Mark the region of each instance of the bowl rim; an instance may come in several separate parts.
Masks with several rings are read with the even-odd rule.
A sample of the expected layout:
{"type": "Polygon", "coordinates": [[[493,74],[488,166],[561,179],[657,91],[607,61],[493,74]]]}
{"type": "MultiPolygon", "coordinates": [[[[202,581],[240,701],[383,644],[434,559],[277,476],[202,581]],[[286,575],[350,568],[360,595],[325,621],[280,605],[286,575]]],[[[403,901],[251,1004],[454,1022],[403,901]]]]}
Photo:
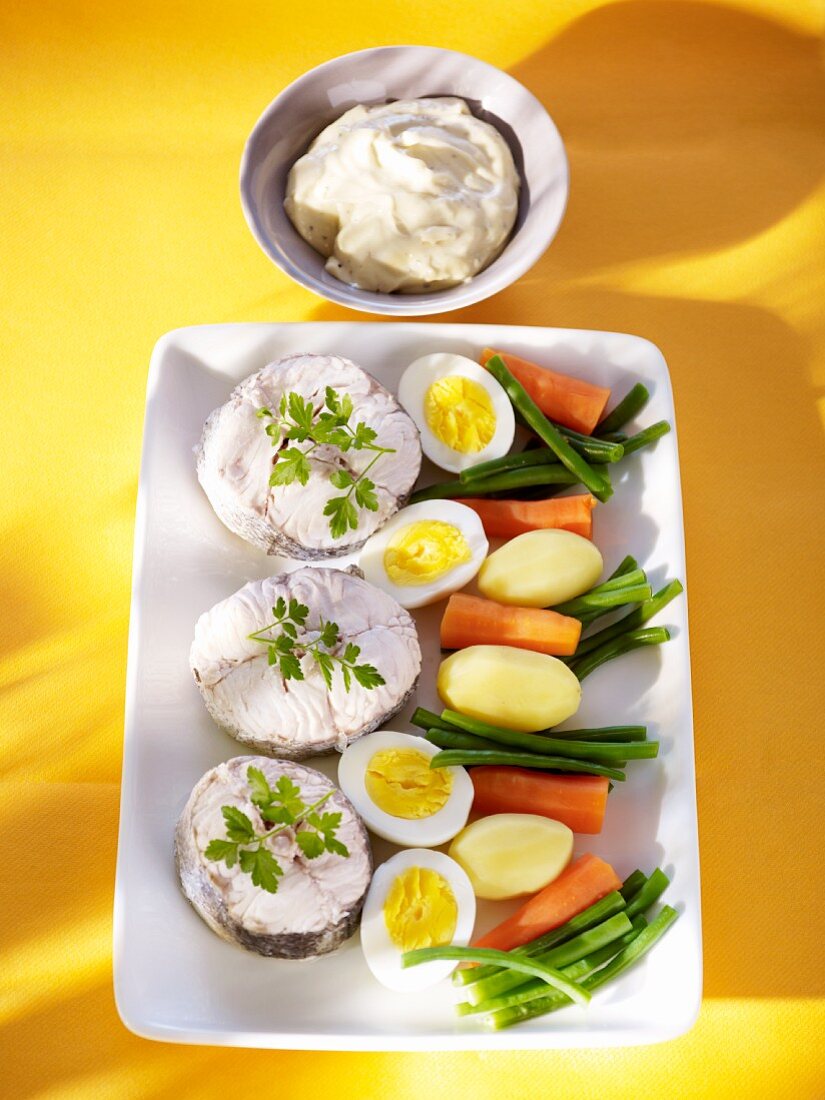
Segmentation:
{"type": "Polygon", "coordinates": [[[556,123],[539,99],[524,85],[507,71],[473,55],[439,46],[405,45],[396,44],[369,47],[335,56],[307,70],[284,87],[261,112],[245,142],[240,162],[239,177],[241,207],[249,229],[263,252],[294,281],[325,300],[362,312],[392,316],[434,315],[452,311],[488,298],[513,284],[537,262],[549,247],[563,222],[569,200],[570,168],[565,144],[556,123]],[[356,58],[405,51],[449,56],[469,61],[514,84],[557,137],[559,149],[559,182],[563,189],[557,219],[548,221],[544,233],[533,233],[518,260],[503,264],[495,271],[525,227],[526,222],[511,236],[498,256],[485,268],[466,283],[423,294],[402,294],[364,290],[344,282],[332,287],[323,284],[308,270],[294,261],[264,229],[250,195],[251,155],[260,131],[283,105],[284,100],[292,96],[304,85],[314,82],[322,72],[342,67],[356,58]],[[479,285],[482,274],[490,276],[483,285],[479,285]]]}

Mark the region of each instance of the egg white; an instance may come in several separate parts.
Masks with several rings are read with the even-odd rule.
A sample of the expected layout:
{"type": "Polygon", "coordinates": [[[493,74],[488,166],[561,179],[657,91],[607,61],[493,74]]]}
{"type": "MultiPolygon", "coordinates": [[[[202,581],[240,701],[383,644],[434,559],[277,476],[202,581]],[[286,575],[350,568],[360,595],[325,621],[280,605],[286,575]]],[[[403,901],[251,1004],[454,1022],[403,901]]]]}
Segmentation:
{"type": "Polygon", "coordinates": [[[426,989],[448,977],[458,964],[451,961],[433,961],[405,969],[401,965],[401,952],[391,939],[384,918],[384,903],[395,880],[403,872],[413,867],[428,868],[441,875],[451,887],[457,906],[456,930],[450,944],[466,946],[472,937],[476,911],[476,901],[469,878],[456,862],[442,853],[423,849],[408,849],[398,853],[375,870],[363,909],[360,934],[363,953],[368,966],[377,980],[389,989],[411,992],[426,989]]]}
{"type": "Polygon", "coordinates": [[[408,366],[401,377],[398,390],[399,402],[419,428],[423,453],[435,464],[446,471],[457,472],[479,463],[504,456],[512,447],[515,430],[515,419],[512,405],[500,383],[481,366],[470,358],[450,353],[437,353],[421,357],[408,366]],[[446,376],[464,376],[482,386],[490,397],[496,420],[495,430],[492,438],[483,450],[470,453],[455,450],[436,436],[428,425],[425,410],[425,396],[431,384],[446,376]]]}
{"type": "Polygon", "coordinates": [[[463,828],[467,821],[474,796],[472,781],[464,767],[451,767],[447,769],[452,777],[452,787],[446,804],[429,817],[414,819],[398,818],[380,809],[371,798],[366,787],[366,771],[373,754],[385,749],[406,749],[418,751],[430,758],[441,750],[423,737],[383,729],[364,736],[348,746],[341,755],[338,766],[338,779],[339,785],[369,829],[378,836],[400,846],[433,847],[448,842],[463,828]]]}
{"type": "Polygon", "coordinates": [[[480,518],[474,510],[455,501],[445,500],[432,500],[410,505],[400,510],[377,532],[368,539],[361,551],[358,564],[367,581],[392,595],[404,608],[412,609],[424,606],[446,597],[468,584],[480,570],[488,551],[489,544],[480,518]],[[439,521],[456,527],[463,535],[469,547],[471,555],[470,561],[458,564],[438,578],[423,585],[396,585],[384,568],[384,556],[390,542],[400,529],[414,522],[439,521]]]}

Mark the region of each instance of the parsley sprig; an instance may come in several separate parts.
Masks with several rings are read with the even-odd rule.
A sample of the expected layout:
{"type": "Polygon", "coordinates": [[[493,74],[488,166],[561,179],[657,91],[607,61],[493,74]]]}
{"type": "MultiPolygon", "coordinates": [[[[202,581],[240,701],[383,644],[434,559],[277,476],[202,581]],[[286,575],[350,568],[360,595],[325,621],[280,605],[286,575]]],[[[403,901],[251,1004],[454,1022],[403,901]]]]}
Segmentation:
{"type": "Polygon", "coordinates": [[[223,805],[221,809],[226,828],[226,838],[212,838],[205,850],[205,857],[212,861],[223,861],[229,869],[238,864],[243,872],[251,875],[253,884],[273,894],[278,891],[278,880],[285,872],[265,842],[291,828],[295,829],[295,839],[305,858],[314,859],[327,851],[348,858],[349,850],[335,835],[342,819],[341,813],[317,813],[319,809],[335,791],[331,790],[309,806],[303,800],[300,787],[286,776],[279,777],[273,790],[261,769],[250,766],[246,772],[251,791],[251,800],[258,809],[266,827],[263,832],[258,832],[247,814],[234,805],[223,805]]]}
{"type": "Polygon", "coordinates": [[[268,420],[265,430],[275,448],[285,439],[295,444],[308,443],[307,447],[290,446],[278,452],[269,482],[272,486],[287,485],[297,481],[302,485],[307,485],[311,471],[309,457],[315,449],[322,445],[335,447],[343,453],[353,450],[374,452],[374,456],[361,473],[355,476],[346,469],[336,469],[330,476],[330,482],[337,489],[343,490],[343,495],[330,497],[322,513],[329,517],[329,528],[334,539],[342,538],[349,529],[358,529],[358,508],[376,511],[378,507],[375,483],[366,476],[382,455],[395,453],[395,449],[376,445],[377,432],[364,422],[357,422],[354,427],[349,424],[353,410],[352,398],[348,394],[340,395],[331,387],[326,387],[324,409],[316,414],[313,403],[295,392],[282,395],[276,413],[267,407],[258,408],[257,417],[268,420]]]}
{"type": "Polygon", "coordinates": [[[387,682],[374,666],[368,663],[356,664],[361,651],[360,647],[352,643],[346,645],[342,655],[330,652],[340,641],[340,631],[337,623],[320,619],[317,638],[313,641],[298,641],[298,628],[305,630],[309,608],[292,597],[288,602],[280,596],[272,608],[274,620],[259,630],[248,635],[248,639],[267,645],[269,666],[277,666],[284,680],[304,680],[299,653],[311,654],[323,676],[327,689],[331,691],[336,664],[341,669],[345,690],[349,692],[353,679],[364,688],[370,690],[387,682]]]}

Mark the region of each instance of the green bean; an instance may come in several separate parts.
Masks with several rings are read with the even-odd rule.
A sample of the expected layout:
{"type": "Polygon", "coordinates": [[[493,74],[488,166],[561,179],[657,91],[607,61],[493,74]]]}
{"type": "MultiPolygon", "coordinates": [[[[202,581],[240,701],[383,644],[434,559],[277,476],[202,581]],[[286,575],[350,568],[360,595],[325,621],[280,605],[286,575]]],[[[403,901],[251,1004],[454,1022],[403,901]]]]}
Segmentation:
{"type": "Polygon", "coordinates": [[[617,657],[641,647],[662,644],[670,639],[671,635],[667,629],[662,627],[654,627],[630,631],[604,644],[586,655],[580,661],[575,661],[569,666],[580,681],[594,671],[601,665],[617,657]]]}
{"type": "MultiPolygon", "coordinates": [[[[547,966],[559,969],[576,962],[626,935],[632,930],[631,921],[624,912],[620,912],[550,950],[538,954],[526,956],[547,966]]],[[[524,989],[543,984],[532,981],[530,976],[514,968],[501,971],[492,977],[469,986],[467,995],[475,1013],[486,1012],[501,1006],[490,1002],[513,989],[524,989]]]]}
{"type": "Polygon", "coordinates": [[[625,575],[634,571],[639,568],[638,563],[634,557],[627,555],[610,575],[606,583],[612,581],[618,577],[625,575]]]}
{"type": "Polygon", "coordinates": [[[567,439],[571,446],[592,463],[605,464],[618,462],[624,456],[624,448],[622,443],[586,435],[553,422],[559,433],[567,439]]]}
{"type": "Polygon", "coordinates": [[[617,607],[632,603],[641,603],[651,598],[653,594],[651,586],[645,582],[636,584],[599,591],[593,590],[577,598],[555,606],[553,609],[560,614],[579,618],[583,615],[589,616],[594,612],[602,614],[617,607]]]}
{"type": "Polygon", "coordinates": [[[636,383],[625,396],[601,422],[595,430],[599,437],[618,430],[637,415],[648,402],[650,395],[646,387],[640,383],[636,383]]]}
{"type": "Polygon", "coordinates": [[[486,368],[504,388],[512,404],[521,414],[529,426],[550,449],[556,453],[564,466],[601,501],[608,499],[612,492],[609,484],[600,473],[596,472],[544,415],[510,371],[501,357],[496,355],[485,364],[486,368]]]}
{"type": "Polygon", "coordinates": [[[424,730],[441,729],[450,730],[455,728],[441,716],[425,709],[426,708],[417,707],[412,716],[411,721],[412,724],[424,730]]]}
{"type": "Polygon", "coordinates": [[[401,955],[401,966],[405,968],[430,961],[495,962],[502,966],[521,971],[541,979],[544,983],[565,994],[573,1002],[582,1005],[588,1004],[591,996],[558,971],[541,963],[495,949],[447,945],[435,947],[424,947],[405,952],[401,955]]]}
{"type": "Polygon", "coordinates": [[[661,868],[656,868],[635,894],[628,900],[625,912],[631,919],[638,915],[644,915],[649,908],[655,903],[670,883],[670,879],[661,868]]]}
{"type": "Polygon", "coordinates": [[[608,626],[580,641],[574,657],[579,658],[597,648],[602,644],[641,626],[655,615],[684,590],[680,580],[669,581],[666,586],[627,615],[608,626]]]}
{"type": "MultiPolygon", "coordinates": [[[[535,761],[526,767],[541,767],[541,761],[548,756],[560,756],[623,768],[629,759],[651,759],[658,755],[659,743],[654,741],[618,742],[597,743],[590,741],[572,741],[524,735],[524,737],[533,737],[537,743],[535,747],[524,751],[531,757],[535,757],[535,761]]],[[[441,748],[474,751],[484,750],[502,752],[502,743],[456,730],[433,729],[426,732],[427,740],[441,748]]]]}
{"type": "MultiPolygon", "coordinates": [[[[562,968],[562,972],[567,976],[577,981],[585,977],[611,958],[625,946],[645,927],[647,923],[643,917],[637,917],[631,924],[632,931],[627,934],[576,962],[562,968]]],[[[464,973],[478,973],[486,970],[497,975],[505,973],[502,968],[485,966],[463,971],[455,971],[453,977],[457,974],[464,973]]],[[[456,1008],[458,1015],[465,1015],[472,1011],[474,1006],[467,1002],[457,1004],[456,1008]]],[[[560,994],[561,999],[558,1007],[570,1002],[560,994]]]]}
{"type": "Polygon", "coordinates": [[[625,879],[619,892],[627,904],[641,889],[649,878],[641,870],[637,869],[625,879]]]}
{"type": "Polygon", "coordinates": [[[531,450],[507,455],[500,458],[490,460],[479,463],[462,470],[459,475],[459,480],[463,483],[471,483],[485,477],[515,470],[538,466],[559,464],[559,458],[549,448],[542,447],[531,450]]]}
{"type": "Polygon", "coordinates": [[[559,756],[541,756],[532,753],[485,750],[472,750],[442,750],[430,759],[429,766],[435,768],[454,766],[471,766],[497,765],[523,767],[567,773],[598,775],[622,782],[626,777],[623,771],[594,762],[559,756]]]}
{"type": "MultiPolygon", "coordinates": [[[[481,738],[494,739],[502,734],[507,735],[514,732],[502,727],[483,722],[447,708],[439,715],[418,706],[410,719],[413,724],[425,730],[442,730],[446,731],[461,730],[481,738]]],[[[534,734],[522,734],[522,736],[532,738],[544,738],[549,737],[569,740],[607,742],[645,741],[647,736],[646,727],[641,725],[626,725],[576,730],[544,730],[534,734]]]]}
{"type": "Polygon", "coordinates": [[[500,745],[510,746],[540,756],[570,756],[580,760],[597,759],[607,763],[620,759],[643,758],[656,755],[656,749],[644,748],[657,743],[644,741],[631,744],[609,742],[598,744],[588,740],[577,741],[568,737],[558,738],[544,734],[527,733],[488,724],[446,708],[442,713],[442,719],[456,728],[485,741],[487,745],[501,752],[500,745]]]}
{"type": "MultiPolygon", "coordinates": [[[[578,617],[600,608],[615,606],[614,602],[623,602],[616,597],[623,595],[626,589],[648,585],[647,576],[643,570],[634,563],[634,568],[628,568],[619,574],[618,570],[607,579],[579,596],[555,605],[553,609],[559,613],[578,617]],[[598,600],[603,594],[608,600],[598,600]]],[[[625,559],[626,562],[634,559],[625,559]]]]}
{"type": "Polygon", "coordinates": [[[580,741],[619,742],[646,741],[647,735],[647,730],[645,726],[617,726],[592,729],[574,730],[552,730],[552,736],[556,738],[569,738],[580,741]]]}
{"type": "MultiPolygon", "coordinates": [[[[619,891],[612,891],[571,918],[562,925],[516,949],[515,953],[531,955],[540,953],[592,927],[621,910],[647,880],[647,876],[637,869],[624,881],[619,891]]],[[[453,985],[468,985],[500,972],[500,967],[484,966],[463,970],[456,970],[453,975],[453,985]]]]}
{"type": "Polygon", "coordinates": [[[447,729],[443,728],[433,728],[426,731],[426,739],[441,749],[459,749],[472,751],[483,750],[500,750],[500,745],[495,742],[453,729],[447,729]]]}
{"type": "MultiPolygon", "coordinates": [[[[530,979],[518,987],[486,1002],[487,1023],[495,1025],[495,1019],[510,1010],[518,1013],[522,1007],[529,1007],[540,1002],[545,1006],[541,1014],[556,1010],[570,1004],[570,999],[560,992],[548,990],[548,988],[530,979]]],[[[630,930],[622,936],[563,968],[562,972],[567,978],[582,983],[633,942],[648,925],[644,918],[637,918],[631,924],[630,930]]],[[[460,1014],[467,1015],[467,1009],[463,1009],[460,1014]]]]}
{"type": "Polygon", "coordinates": [[[671,427],[668,421],[659,421],[633,436],[623,444],[625,457],[649,445],[670,432],[671,427]]]}
{"type": "Polygon", "coordinates": [[[439,483],[416,491],[410,498],[411,503],[435,499],[470,497],[484,497],[496,492],[505,492],[529,486],[556,484],[557,485],[574,485],[579,483],[580,479],[559,463],[504,472],[497,475],[479,479],[470,484],[456,480],[439,483]]]}
{"type": "Polygon", "coordinates": [[[618,575],[612,575],[605,581],[598,584],[583,595],[587,596],[591,594],[617,590],[628,586],[647,583],[647,576],[644,570],[637,565],[634,569],[628,569],[618,575]]]}

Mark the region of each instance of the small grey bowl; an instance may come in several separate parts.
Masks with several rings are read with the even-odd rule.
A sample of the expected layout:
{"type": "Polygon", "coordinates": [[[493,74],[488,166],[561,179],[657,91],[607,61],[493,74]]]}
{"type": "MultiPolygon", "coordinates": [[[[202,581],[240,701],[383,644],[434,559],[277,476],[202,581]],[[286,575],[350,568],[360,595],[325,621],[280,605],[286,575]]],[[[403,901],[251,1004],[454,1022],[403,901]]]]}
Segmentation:
{"type": "Polygon", "coordinates": [[[308,71],[277,96],[261,115],[245,145],[240,172],[241,202],[248,225],[263,251],[295,281],[329,300],[360,311],[403,316],[443,313],[485,299],[513,283],[540,258],[558,231],[568,196],[568,165],[560,133],[540,102],[510,75],[469,55],[434,47],[396,46],[372,48],[339,57],[308,71]],[[289,169],[323,128],[354,105],[433,96],[457,96],[464,99],[477,116],[494,124],[510,146],[522,182],[518,215],[512,235],[501,254],[484,270],[464,284],[420,294],[370,292],[343,283],[325,271],[324,259],[300,237],[284,211],[283,202],[289,169]]]}

